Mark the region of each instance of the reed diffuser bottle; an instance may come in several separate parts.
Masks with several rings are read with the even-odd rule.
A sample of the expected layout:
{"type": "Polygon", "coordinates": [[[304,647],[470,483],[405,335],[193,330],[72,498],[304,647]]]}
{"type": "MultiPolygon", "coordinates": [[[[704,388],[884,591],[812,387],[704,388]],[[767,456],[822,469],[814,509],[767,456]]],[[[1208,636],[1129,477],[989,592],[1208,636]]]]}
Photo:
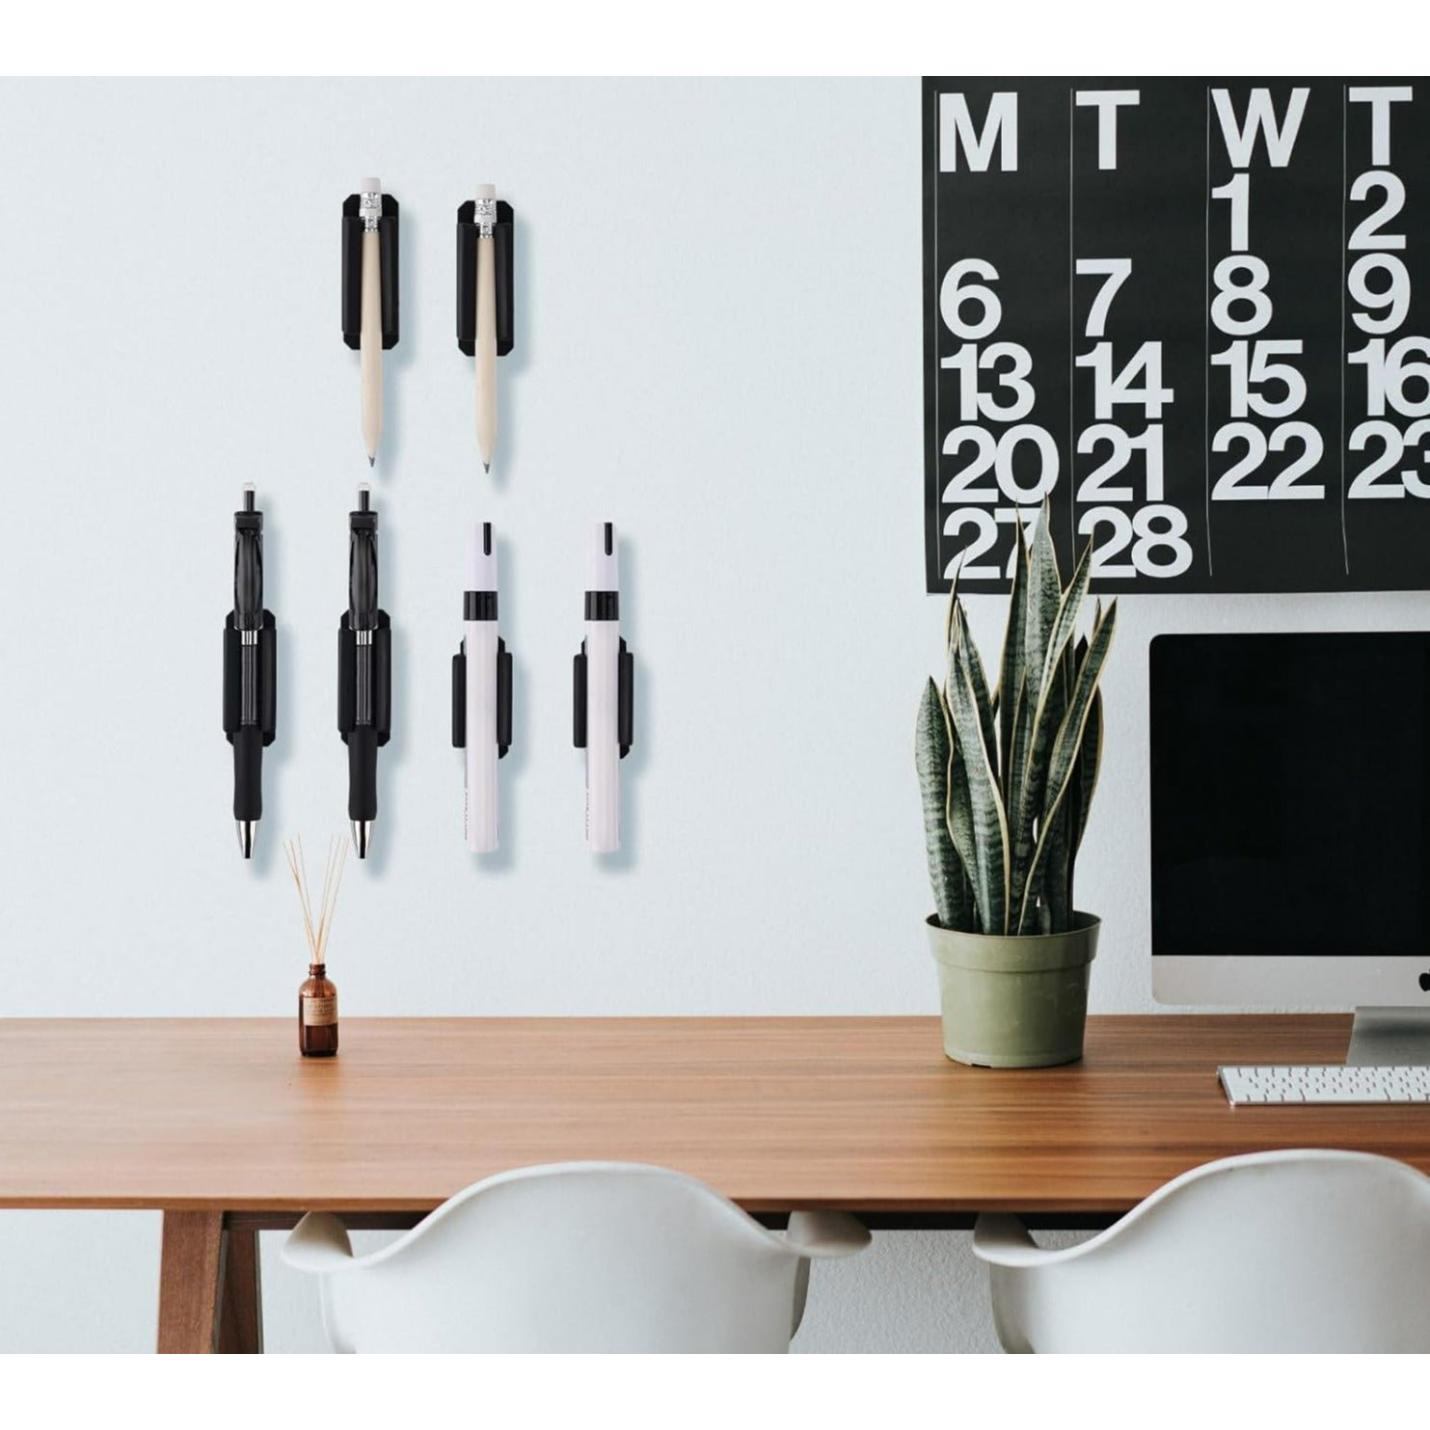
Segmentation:
{"type": "Polygon", "coordinates": [[[314,924],[300,839],[284,843],[290,869],[298,891],[310,956],[308,977],[300,986],[298,1004],[298,1038],[300,1053],[306,1057],[327,1057],[337,1055],[339,1042],[337,986],[326,976],[326,950],[346,856],[346,842],[338,839],[331,840],[326,866],[319,917],[314,924]]]}
{"type": "Polygon", "coordinates": [[[326,977],[326,965],[320,962],[309,964],[309,977],[301,984],[299,992],[299,1045],[302,1056],[318,1057],[335,1055],[338,1050],[339,1036],[336,985],[326,977]]]}

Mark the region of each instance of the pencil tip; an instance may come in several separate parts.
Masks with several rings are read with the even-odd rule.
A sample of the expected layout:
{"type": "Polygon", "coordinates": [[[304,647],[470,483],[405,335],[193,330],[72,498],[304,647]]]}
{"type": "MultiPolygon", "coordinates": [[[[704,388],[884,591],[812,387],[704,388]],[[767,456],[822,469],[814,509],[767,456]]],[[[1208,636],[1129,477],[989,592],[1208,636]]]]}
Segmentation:
{"type": "Polygon", "coordinates": [[[491,463],[484,461],[483,465],[484,469],[484,473],[489,474],[491,463]]]}
{"type": "Polygon", "coordinates": [[[375,455],[369,455],[369,462],[370,468],[375,466],[375,455]]]}

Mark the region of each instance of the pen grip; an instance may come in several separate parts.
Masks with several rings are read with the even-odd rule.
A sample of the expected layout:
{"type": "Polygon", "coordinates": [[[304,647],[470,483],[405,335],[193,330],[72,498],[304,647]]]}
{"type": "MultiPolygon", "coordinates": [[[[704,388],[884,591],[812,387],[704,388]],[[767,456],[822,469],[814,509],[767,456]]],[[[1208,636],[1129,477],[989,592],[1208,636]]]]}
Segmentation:
{"type": "Polygon", "coordinates": [[[234,766],[233,813],[235,820],[257,821],[262,816],[261,774],[263,741],[261,728],[255,725],[245,725],[236,730],[232,737],[234,766]]]}
{"type": "Polygon", "coordinates": [[[349,772],[349,788],[348,815],[351,820],[374,820],[377,814],[377,732],[372,726],[356,726],[347,737],[349,772]]]}

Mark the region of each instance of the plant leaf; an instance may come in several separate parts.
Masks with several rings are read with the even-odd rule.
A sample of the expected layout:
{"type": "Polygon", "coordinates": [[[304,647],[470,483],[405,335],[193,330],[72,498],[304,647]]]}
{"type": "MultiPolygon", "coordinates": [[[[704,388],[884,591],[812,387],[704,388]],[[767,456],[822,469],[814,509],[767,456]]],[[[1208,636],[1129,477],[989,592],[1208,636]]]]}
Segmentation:
{"type": "Polygon", "coordinates": [[[1100,689],[1095,694],[1084,731],[1076,766],[1077,817],[1073,827],[1073,854],[1075,855],[1081,843],[1100,770],[1103,739],[1102,698],[1100,689]]]}
{"type": "Polygon", "coordinates": [[[968,629],[965,612],[960,603],[955,612],[955,643],[963,652],[967,660],[977,706],[983,741],[990,764],[997,779],[998,757],[995,713],[984,668],[976,645],[968,629]]]}
{"type": "Polygon", "coordinates": [[[1070,828],[1071,814],[1067,799],[1046,824],[1044,835],[1046,846],[1040,866],[1038,914],[1040,932],[1066,932],[1070,923],[1069,865],[1071,854],[1070,828]]]}
{"type": "Polygon", "coordinates": [[[951,748],[947,777],[946,824],[959,859],[967,894],[967,931],[984,932],[977,888],[979,853],[969,783],[961,753],[955,742],[951,748]]]}
{"type": "Polygon", "coordinates": [[[920,703],[916,727],[915,758],[922,803],[929,874],[939,921],[944,928],[971,930],[971,897],[963,867],[952,841],[948,823],[948,777],[953,748],[946,707],[934,679],[928,680],[920,703]]]}
{"type": "Polygon", "coordinates": [[[1015,556],[1008,617],[1001,657],[999,679],[1000,773],[1006,809],[1017,807],[1010,795],[1010,777],[1014,774],[1013,748],[1018,699],[1023,685],[1022,662],[1028,598],[1028,555],[1020,511],[1015,507],[1015,556]]]}
{"type": "Polygon", "coordinates": [[[1056,825],[1057,816],[1066,796],[1074,764],[1081,749],[1086,726],[1115,628],[1116,601],[1109,605],[1102,620],[1094,630],[1066,712],[1060,723],[1047,767],[1046,796],[1042,813],[1040,836],[1029,867],[1015,926],[1020,931],[1041,890],[1044,859],[1048,851],[1050,830],[1056,825]]]}
{"type": "Polygon", "coordinates": [[[1070,845],[1068,855],[1067,880],[1069,909],[1072,910],[1076,862],[1084,834],[1100,768],[1102,745],[1102,699],[1100,688],[1095,694],[1084,731],[1081,748],[1075,764],[1068,799],[1076,801],[1070,825],[1070,845]]]}
{"type": "Polygon", "coordinates": [[[1043,684],[1047,683],[1060,662],[1075,630],[1082,602],[1089,586],[1092,545],[1090,541],[1085,548],[1067,588],[1062,594],[1047,643],[1043,684]]]}
{"type": "Polygon", "coordinates": [[[1049,751],[1067,706],[1072,681],[1065,679],[1065,659],[1090,577],[1091,542],[1086,547],[1066,591],[1061,593],[1058,606],[1047,632],[1043,668],[1038,683],[1040,693],[1032,716],[1017,804],[1010,807],[1013,854],[1011,883],[1014,902],[1021,906],[1026,896],[1026,879],[1039,833],[1038,822],[1044,810],[1049,751]]]}
{"type": "Polygon", "coordinates": [[[1003,772],[1003,785],[1005,809],[1013,813],[1018,808],[1025,765],[1027,741],[1031,726],[1031,715],[1027,703],[1026,676],[1022,669],[1017,668],[1018,684],[1012,726],[1012,745],[1003,772]]]}
{"type": "Polygon", "coordinates": [[[1009,871],[1007,819],[984,739],[986,710],[980,711],[966,648],[969,643],[956,634],[948,694],[948,706],[959,757],[950,771],[950,828],[959,854],[970,873],[982,929],[989,934],[1007,932],[1009,909],[1009,871]],[[971,820],[972,860],[966,855],[954,806],[965,792],[960,783],[966,785],[966,806],[971,820]]]}
{"type": "Polygon", "coordinates": [[[1014,768],[1003,773],[1010,830],[1010,893],[1015,906],[1021,901],[1025,872],[1031,859],[1034,842],[1033,820],[1040,805],[1049,734],[1039,749],[1037,715],[1042,707],[1043,681],[1048,642],[1063,596],[1051,534],[1050,504],[1045,500],[1032,534],[1022,645],[1017,658],[1022,693],[1018,722],[1014,727],[1014,768]]]}
{"type": "Polygon", "coordinates": [[[1023,646],[1021,661],[1026,674],[1030,701],[1035,708],[1040,696],[1048,640],[1063,594],[1055,551],[1051,537],[1050,505],[1045,501],[1033,534],[1028,574],[1028,587],[1023,646]]]}

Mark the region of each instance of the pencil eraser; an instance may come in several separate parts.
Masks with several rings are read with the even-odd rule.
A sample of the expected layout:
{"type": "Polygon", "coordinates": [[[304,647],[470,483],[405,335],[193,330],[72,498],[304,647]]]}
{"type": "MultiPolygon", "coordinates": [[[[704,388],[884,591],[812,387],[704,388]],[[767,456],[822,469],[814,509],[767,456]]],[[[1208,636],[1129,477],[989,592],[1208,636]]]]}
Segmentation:
{"type": "Polygon", "coordinates": [[[496,543],[490,522],[476,523],[468,548],[466,591],[495,591],[499,589],[496,543]]]}
{"type": "Polygon", "coordinates": [[[373,193],[382,194],[382,188],[380,179],[372,177],[370,178],[364,178],[360,180],[358,193],[373,193]]]}
{"type": "Polygon", "coordinates": [[[481,184],[476,187],[474,197],[477,199],[495,199],[495,186],[492,184],[481,184]]]}

